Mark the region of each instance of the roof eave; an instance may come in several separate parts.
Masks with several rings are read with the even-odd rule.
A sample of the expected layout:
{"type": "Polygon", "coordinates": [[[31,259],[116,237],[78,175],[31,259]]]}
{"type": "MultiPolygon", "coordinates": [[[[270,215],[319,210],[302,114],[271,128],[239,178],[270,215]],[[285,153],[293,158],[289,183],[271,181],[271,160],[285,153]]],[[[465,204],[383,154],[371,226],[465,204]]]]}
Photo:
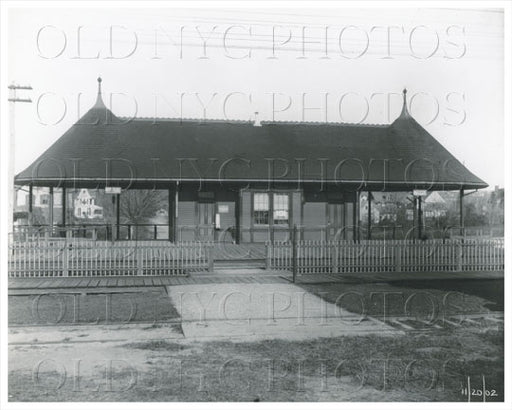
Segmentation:
{"type": "Polygon", "coordinates": [[[56,177],[54,178],[30,178],[16,177],[14,183],[19,186],[30,185],[36,186],[71,187],[79,187],[83,185],[95,184],[99,187],[106,186],[144,184],[151,185],[155,184],[196,183],[241,183],[245,184],[250,183],[272,182],[278,184],[316,184],[342,185],[364,191],[369,190],[395,191],[399,190],[408,191],[414,189],[424,189],[430,191],[441,190],[439,191],[478,189],[486,189],[489,185],[483,181],[463,182],[451,181],[441,182],[417,181],[384,181],[372,180],[368,181],[354,180],[277,179],[270,181],[266,179],[236,178],[204,178],[200,179],[196,178],[169,177],[161,178],[112,178],[108,180],[104,178],[80,178],[64,179],[56,177]]]}

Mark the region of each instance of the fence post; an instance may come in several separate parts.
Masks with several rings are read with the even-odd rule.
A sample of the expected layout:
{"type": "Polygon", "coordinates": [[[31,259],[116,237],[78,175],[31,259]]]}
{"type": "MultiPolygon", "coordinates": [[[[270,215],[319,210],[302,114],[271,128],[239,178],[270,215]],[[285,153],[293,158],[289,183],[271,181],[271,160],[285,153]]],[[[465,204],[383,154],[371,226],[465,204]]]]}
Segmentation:
{"type": "Polygon", "coordinates": [[[71,246],[71,244],[68,245],[67,241],[66,243],[65,241],[64,248],[62,253],[63,261],[62,259],[62,264],[63,268],[62,269],[63,273],[63,277],[68,277],[69,275],[69,255],[68,246],[71,246]]]}
{"type": "Polygon", "coordinates": [[[457,269],[458,271],[462,271],[463,263],[463,253],[462,242],[458,242],[458,246],[457,263],[457,269]]]}
{"type": "Polygon", "coordinates": [[[292,231],[292,239],[291,243],[292,247],[292,280],[294,284],[296,282],[297,266],[297,242],[296,238],[297,234],[297,228],[295,224],[292,231]]]}
{"type": "Polygon", "coordinates": [[[214,270],[214,257],[213,246],[212,244],[208,244],[207,250],[208,264],[208,272],[213,272],[214,270]]]}
{"type": "Polygon", "coordinates": [[[395,242],[394,247],[395,271],[397,272],[401,272],[402,270],[401,262],[402,256],[402,251],[401,244],[395,242]]]}
{"type": "Polygon", "coordinates": [[[137,267],[137,276],[143,276],[143,263],[142,252],[142,248],[135,247],[135,252],[137,267]]]}
{"type": "Polygon", "coordinates": [[[68,229],[65,233],[66,235],[66,239],[64,243],[64,248],[62,253],[63,261],[62,259],[63,265],[63,276],[68,278],[69,274],[69,254],[70,248],[72,245],[72,243],[68,243],[68,241],[71,241],[73,236],[72,235],[72,231],[68,229]]]}
{"type": "Polygon", "coordinates": [[[339,242],[335,240],[334,242],[333,240],[332,259],[332,272],[338,274],[339,272],[339,242]]]}
{"type": "Polygon", "coordinates": [[[268,242],[265,243],[266,251],[266,269],[269,270],[271,269],[271,244],[268,242]]]}

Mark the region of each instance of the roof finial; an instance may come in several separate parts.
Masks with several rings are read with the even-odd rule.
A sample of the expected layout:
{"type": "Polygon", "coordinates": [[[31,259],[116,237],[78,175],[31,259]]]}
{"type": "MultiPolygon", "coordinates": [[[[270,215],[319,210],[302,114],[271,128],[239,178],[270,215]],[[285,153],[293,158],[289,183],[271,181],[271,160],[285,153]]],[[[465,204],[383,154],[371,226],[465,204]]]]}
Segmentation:
{"type": "Polygon", "coordinates": [[[256,111],[254,113],[254,126],[261,126],[261,123],[259,117],[259,113],[260,112],[256,111]]]}
{"type": "Polygon", "coordinates": [[[102,78],[100,77],[97,78],[98,86],[98,90],[97,99],[95,105],[96,106],[104,106],[104,104],[102,100],[102,92],[101,88],[102,78]]]}
{"type": "Polygon", "coordinates": [[[407,96],[406,98],[407,93],[407,89],[405,87],[403,90],[403,106],[401,114],[401,116],[409,116],[409,113],[407,107],[407,96]]]}

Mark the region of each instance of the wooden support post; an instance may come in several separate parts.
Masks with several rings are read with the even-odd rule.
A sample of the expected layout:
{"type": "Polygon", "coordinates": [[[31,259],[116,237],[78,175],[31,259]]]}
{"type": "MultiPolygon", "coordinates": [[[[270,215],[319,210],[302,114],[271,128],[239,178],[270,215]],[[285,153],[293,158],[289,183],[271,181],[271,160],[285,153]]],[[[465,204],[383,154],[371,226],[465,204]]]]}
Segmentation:
{"type": "Polygon", "coordinates": [[[268,226],[270,239],[271,243],[274,243],[274,226],[273,222],[274,202],[274,196],[273,192],[269,192],[268,196],[269,198],[269,217],[268,226]]]}
{"type": "Polygon", "coordinates": [[[357,191],[356,198],[356,216],[357,220],[356,222],[357,234],[357,238],[358,244],[362,238],[361,237],[361,227],[362,223],[361,219],[361,215],[360,211],[361,211],[360,203],[360,199],[361,191],[357,191]]]}
{"type": "Polygon", "coordinates": [[[291,246],[292,244],[292,279],[293,283],[296,283],[297,267],[297,228],[295,224],[292,231],[291,246]]]}
{"type": "Polygon", "coordinates": [[[171,243],[175,241],[174,232],[174,213],[175,215],[174,206],[174,190],[170,188],[168,190],[168,239],[171,243]]]}
{"type": "Polygon", "coordinates": [[[463,236],[464,236],[464,212],[463,205],[464,191],[462,188],[459,193],[459,217],[460,231],[460,235],[463,236]]]}
{"type": "Polygon", "coordinates": [[[174,241],[176,242],[180,240],[180,237],[178,229],[179,211],[179,182],[176,182],[175,196],[174,205],[174,227],[174,241]]]}
{"type": "Polygon", "coordinates": [[[416,236],[415,229],[416,231],[417,213],[417,197],[414,197],[413,202],[413,229],[412,234],[413,232],[412,238],[414,243],[414,241],[416,236]]]}
{"type": "Polygon", "coordinates": [[[422,198],[420,195],[418,198],[418,239],[422,239],[423,222],[422,209],[422,198]]]}
{"type": "Polygon", "coordinates": [[[49,231],[50,237],[53,237],[54,216],[54,189],[53,187],[49,187],[49,197],[50,195],[48,207],[49,205],[49,231]]]}
{"type": "Polygon", "coordinates": [[[66,188],[64,187],[62,187],[62,226],[65,233],[66,231],[66,216],[67,210],[66,199],[67,201],[66,195],[67,197],[66,188]]]}
{"type": "Polygon", "coordinates": [[[372,199],[372,195],[371,191],[368,191],[368,219],[367,226],[368,224],[367,230],[368,228],[367,235],[367,239],[370,240],[371,240],[372,219],[371,211],[372,199]]]}
{"type": "Polygon", "coordinates": [[[241,193],[242,192],[238,191],[235,201],[235,240],[236,244],[240,244],[241,240],[241,231],[240,227],[241,213],[240,205],[241,201],[241,193]]]}
{"type": "Polygon", "coordinates": [[[347,224],[349,219],[347,209],[347,204],[344,198],[342,206],[342,214],[343,224],[342,222],[343,229],[341,234],[338,240],[342,240],[340,239],[346,240],[347,238],[347,224]]]}
{"type": "Polygon", "coordinates": [[[120,236],[120,194],[116,194],[116,240],[119,240],[120,236]]]}
{"type": "Polygon", "coordinates": [[[353,242],[357,242],[357,211],[356,207],[357,199],[357,193],[355,193],[355,198],[353,204],[352,214],[353,234],[353,242]]]}
{"type": "Polygon", "coordinates": [[[28,206],[28,213],[29,211],[28,220],[28,224],[31,226],[33,223],[33,186],[31,183],[29,186],[28,206]]]}

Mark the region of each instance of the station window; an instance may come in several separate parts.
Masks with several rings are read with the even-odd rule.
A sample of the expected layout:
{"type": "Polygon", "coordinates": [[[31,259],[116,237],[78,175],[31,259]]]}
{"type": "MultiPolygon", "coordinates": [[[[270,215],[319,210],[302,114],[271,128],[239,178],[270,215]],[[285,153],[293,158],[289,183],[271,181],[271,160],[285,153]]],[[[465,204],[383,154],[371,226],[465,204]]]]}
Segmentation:
{"type": "Polygon", "coordinates": [[[253,219],[254,225],[268,225],[271,223],[274,225],[289,225],[289,194],[285,193],[253,193],[253,219]],[[270,201],[270,195],[272,195],[272,201],[270,201]]]}
{"type": "Polygon", "coordinates": [[[279,194],[273,193],[273,225],[289,225],[289,198],[288,194],[279,194]]]}
{"type": "Polygon", "coordinates": [[[253,219],[255,225],[269,225],[269,193],[254,193],[253,200],[253,219]]]}

